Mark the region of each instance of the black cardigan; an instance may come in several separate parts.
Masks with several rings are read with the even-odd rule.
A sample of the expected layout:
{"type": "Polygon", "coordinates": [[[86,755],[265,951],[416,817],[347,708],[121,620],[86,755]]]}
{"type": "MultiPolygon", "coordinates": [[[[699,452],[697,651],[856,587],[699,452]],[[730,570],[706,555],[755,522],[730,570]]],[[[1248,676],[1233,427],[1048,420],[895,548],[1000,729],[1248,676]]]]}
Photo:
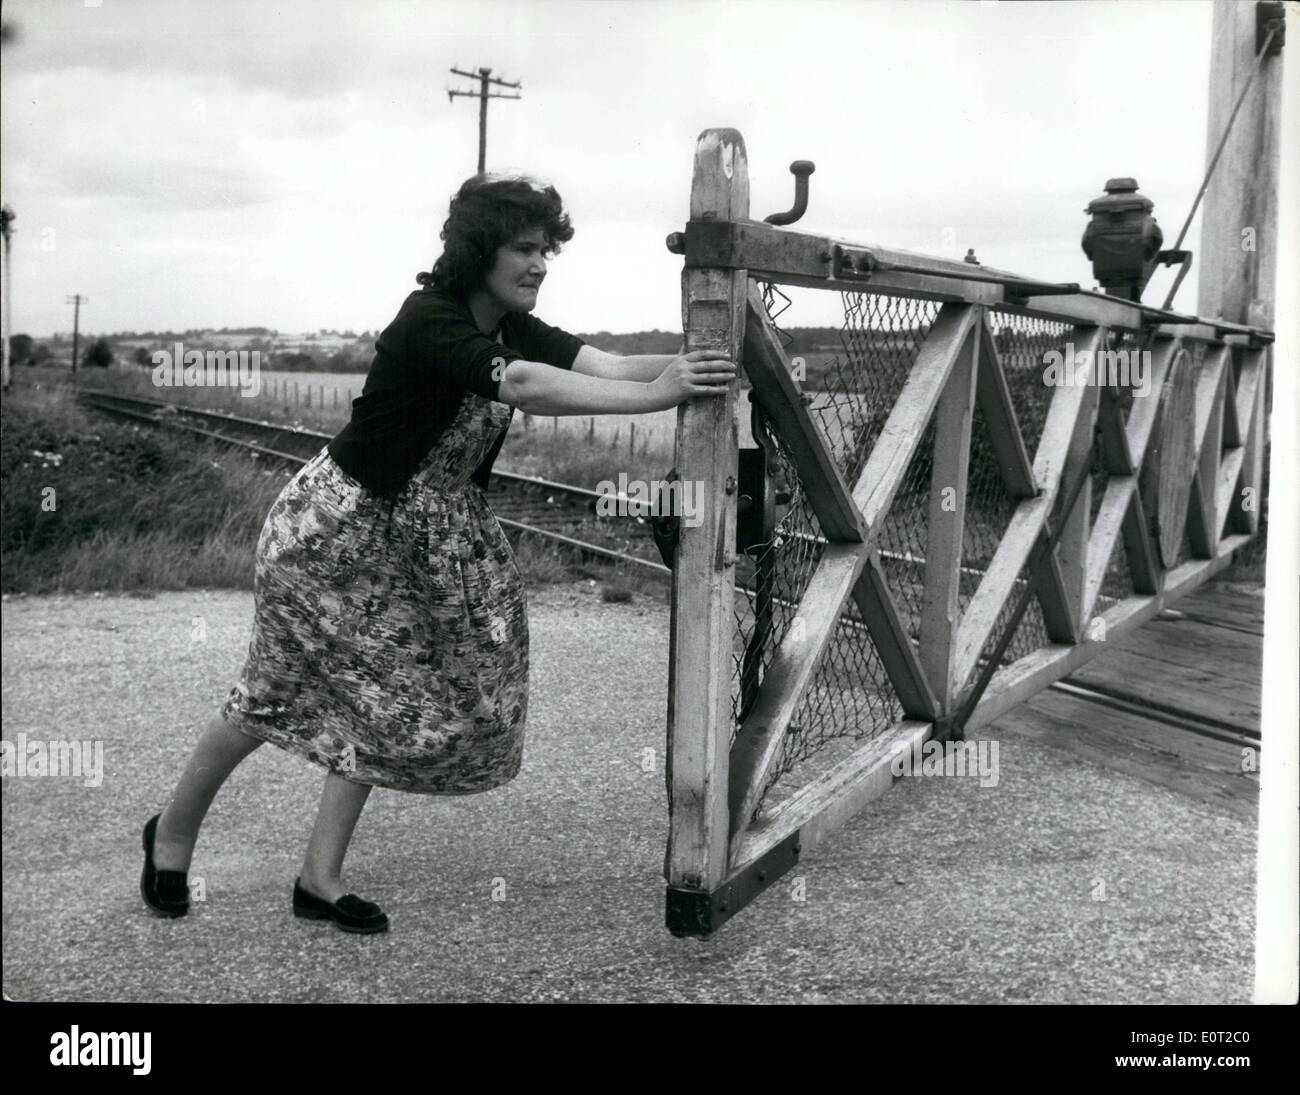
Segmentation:
{"type": "MultiPolygon", "coordinates": [[[[527,313],[508,312],[500,323],[501,343],[480,332],[465,301],[432,286],[410,293],[395,319],[377,338],[376,353],[360,396],[353,400],[350,422],[327,444],[331,457],[350,475],[369,489],[389,499],[396,497],[457,413],[466,391],[497,401],[500,381],[491,375],[501,361],[530,360],[570,369],[584,341],[527,313]]],[[[484,489],[507,432],[503,430],[471,479],[484,489]]]]}

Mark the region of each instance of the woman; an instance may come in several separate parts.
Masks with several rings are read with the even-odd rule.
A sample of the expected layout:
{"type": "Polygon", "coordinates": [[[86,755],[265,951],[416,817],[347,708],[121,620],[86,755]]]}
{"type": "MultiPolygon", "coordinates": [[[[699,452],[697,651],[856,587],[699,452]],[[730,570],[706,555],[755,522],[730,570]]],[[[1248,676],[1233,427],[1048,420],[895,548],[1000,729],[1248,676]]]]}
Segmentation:
{"type": "Polygon", "coordinates": [[[345,931],[386,931],[389,920],[378,906],[351,893],[340,877],[347,847],[372,786],[429,794],[470,794],[510,781],[520,769],[528,696],[528,627],[524,591],[509,543],[482,494],[515,408],[538,415],[639,414],[668,409],[692,397],[723,394],[736,371],[723,352],[626,356],[605,353],[531,315],[552,254],[574,234],[557,192],[524,179],[476,175],[459,188],[442,231],[443,254],[377,341],[375,358],[347,426],[285,486],[268,515],[257,546],[254,628],[242,676],[196,745],[168,806],[145,825],[142,896],[159,916],[181,916],[188,910],[187,872],[202,820],[221,785],[240,762],[266,740],[328,769],[317,817],[292,896],[295,916],[333,921],[345,931]]]}

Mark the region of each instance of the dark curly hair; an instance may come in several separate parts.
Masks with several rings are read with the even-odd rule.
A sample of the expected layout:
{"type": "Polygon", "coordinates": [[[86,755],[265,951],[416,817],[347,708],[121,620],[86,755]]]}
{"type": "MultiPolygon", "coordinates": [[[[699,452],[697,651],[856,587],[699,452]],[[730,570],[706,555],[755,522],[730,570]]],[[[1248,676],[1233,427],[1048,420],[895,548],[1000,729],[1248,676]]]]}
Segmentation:
{"type": "Polygon", "coordinates": [[[431,285],[462,297],[481,287],[495,259],[497,249],[523,233],[539,228],[543,230],[550,252],[559,253],[560,245],[573,237],[574,230],[554,186],[540,184],[524,176],[497,176],[481,173],[466,180],[451,200],[448,217],[440,234],[445,249],[430,272],[422,272],[415,277],[421,285],[431,285]]]}

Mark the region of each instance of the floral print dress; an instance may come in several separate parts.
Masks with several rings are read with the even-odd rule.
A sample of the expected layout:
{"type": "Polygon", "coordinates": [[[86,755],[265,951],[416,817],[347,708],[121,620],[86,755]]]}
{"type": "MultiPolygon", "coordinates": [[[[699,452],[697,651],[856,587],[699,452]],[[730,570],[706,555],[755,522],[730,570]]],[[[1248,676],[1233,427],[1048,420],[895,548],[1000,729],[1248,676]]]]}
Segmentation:
{"type": "Polygon", "coordinates": [[[521,767],[528,694],[528,629],[524,589],[512,550],[472,473],[510,423],[514,408],[467,391],[457,414],[393,502],[373,493],[343,471],[325,448],[298,472],[271,506],[257,548],[254,629],[242,674],[221,709],[230,725],[326,767],[355,782],[427,794],[467,794],[488,790],[510,781],[521,767]]]}

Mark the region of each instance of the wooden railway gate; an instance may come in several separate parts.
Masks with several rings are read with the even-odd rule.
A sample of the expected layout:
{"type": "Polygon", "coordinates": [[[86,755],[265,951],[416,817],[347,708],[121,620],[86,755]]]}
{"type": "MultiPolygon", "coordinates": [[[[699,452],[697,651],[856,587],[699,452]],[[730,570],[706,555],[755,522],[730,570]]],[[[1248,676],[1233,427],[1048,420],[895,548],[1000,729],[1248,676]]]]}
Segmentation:
{"type": "Polygon", "coordinates": [[[668,718],[670,833],[666,862],[668,927],[677,935],[707,935],[795,864],[821,838],[890,786],[897,751],[982,726],[1075,668],[1227,565],[1258,528],[1271,332],[1169,312],[1115,296],[1019,277],[971,263],[847,243],[750,219],[746,146],[734,129],[703,132],[696,146],[689,223],[668,245],[684,255],[683,318],[687,349],[723,349],[744,368],[755,447],[739,445],[739,392],[689,402],[679,409],[675,468],[700,491],[704,521],[678,530],[673,581],[668,718]],[[790,353],[777,320],[793,292],[838,291],[845,311],[839,346],[812,363],[790,353]]]}

